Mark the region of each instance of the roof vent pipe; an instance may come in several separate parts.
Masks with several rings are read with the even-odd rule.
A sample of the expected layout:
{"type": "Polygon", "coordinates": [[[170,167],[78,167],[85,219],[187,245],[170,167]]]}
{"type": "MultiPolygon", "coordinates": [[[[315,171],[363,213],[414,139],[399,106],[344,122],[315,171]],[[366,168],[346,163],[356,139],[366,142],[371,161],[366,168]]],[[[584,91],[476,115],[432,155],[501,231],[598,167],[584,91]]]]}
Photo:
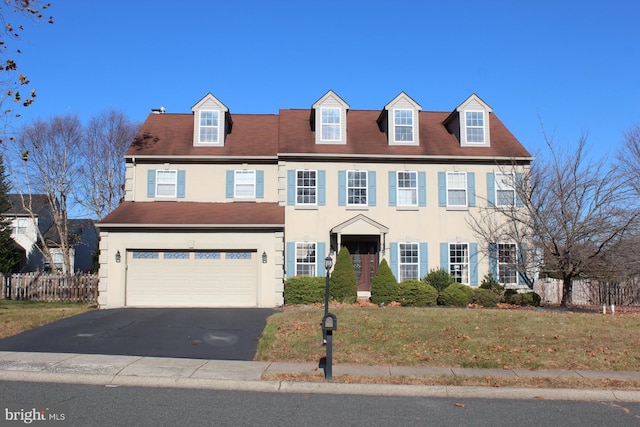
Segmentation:
{"type": "Polygon", "coordinates": [[[151,109],[152,113],[155,114],[164,114],[166,110],[164,106],[162,106],[158,109],[151,109]]]}

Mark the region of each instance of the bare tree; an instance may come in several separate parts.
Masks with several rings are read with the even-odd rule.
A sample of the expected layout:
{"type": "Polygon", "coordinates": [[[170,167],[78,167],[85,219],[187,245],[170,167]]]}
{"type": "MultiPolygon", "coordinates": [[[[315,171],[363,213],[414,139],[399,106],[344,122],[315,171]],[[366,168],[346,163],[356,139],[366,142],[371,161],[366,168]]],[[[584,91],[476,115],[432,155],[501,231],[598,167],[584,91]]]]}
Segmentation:
{"type": "MultiPolygon", "coordinates": [[[[46,193],[52,212],[52,217],[55,236],[63,257],[63,270],[70,273],[72,269],[70,254],[70,249],[73,244],[68,228],[68,217],[70,197],[78,178],[78,156],[77,151],[82,142],[82,128],[78,117],[74,115],[53,117],[50,121],[36,120],[33,124],[22,129],[19,136],[19,145],[22,152],[23,178],[22,184],[26,186],[22,194],[46,193]]],[[[41,250],[49,263],[53,266],[54,262],[50,248],[52,243],[44,236],[42,231],[38,230],[38,237],[42,245],[41,250]]]]}
{"type": "Polygon", "coordinates": [[[640,125],[636,125],[624,134],[624,145],[618,152],[616,157],[621,171],[628,179],[627,183],[631,186],[638,196],[640,196],[640,125]]]}
{"type": "Polygon", "coordinates": [[[43,15],[44,11],[49,8],[50,4],[41,2],[37,0],[5,0],[0,5],[0,19],[4,32],[0,32],[0,53],[3,57],[0,66],[0,87],[2,91],[0,97],[0,118],[3,122],[2,127],[3,131],[0,135],[0,142],[4,141],[11,118],[21,115],[15,111],[15,106],[27,107],[32,104],[36,96],[36,90],[28,87],[30,83],[29,78],[18,69],[18,62],[16,56],[21,53],[21,49],[16,49],[9,53],[10,47],[15,45],[21,39],[24,28],[23,21],[29,21],[33,22],[46,21],[52,25],[54,19],[50,16],[47,18],[43,15]]]}
{"type": "Polygon", "coordinates": [[[111,109],[91,119],[86,130],[86,141],[78,147],[81,158],[80,179],[76,190],[77,202],[100,220],[108,213],[117,207],[124,195],[125,174],[125,164],[122,158],[135,136],[140,124],[131,122],[123,112],[111,109]]]}
{"type": "Polygon", "coordinates": [[[476,220],[474,228],[483,238],[492,239],[530,239],[543,264],[544,270],[562,279],[563,287],[561,306],[566,306],[571,302],[573,280],[580,277],[596,277],[603,274],[603,265],[609,265],[607,274],[614,273],[607,261],[610,252],[622,248],[628,237],[634,234],[638,221],[638,211],[629,208],[629,192],[623,177],[613,168],[608,167],[603,161],[590,161],[585,158],[586,146],[586,136],[581,137],[574,150],[560,150],[555,147],[552,140],[545,135],[545,140],[549,155],[548,161],[537,159],[522,180],[522,184],[514,183],[517,197],[521,200],[521,208],[493,207],[494,224],[500,224],[492,230],[482,230],[482,222],[476,220]]]}

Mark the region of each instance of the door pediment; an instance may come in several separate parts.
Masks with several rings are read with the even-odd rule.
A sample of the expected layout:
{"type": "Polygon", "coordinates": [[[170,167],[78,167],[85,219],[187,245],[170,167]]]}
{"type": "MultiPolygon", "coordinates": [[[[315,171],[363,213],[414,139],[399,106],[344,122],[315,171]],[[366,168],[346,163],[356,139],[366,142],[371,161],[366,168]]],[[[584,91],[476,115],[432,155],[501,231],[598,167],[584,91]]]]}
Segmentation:
{"type": "Polygon", "coordinates": [[[360,214],[342,223],[337,225],[331,229],[331,233],[341,234],[343,235],[347,234],[352,235],[375,235],[388,233],[389,229],[383,225],[362,214],[360,214]]]}

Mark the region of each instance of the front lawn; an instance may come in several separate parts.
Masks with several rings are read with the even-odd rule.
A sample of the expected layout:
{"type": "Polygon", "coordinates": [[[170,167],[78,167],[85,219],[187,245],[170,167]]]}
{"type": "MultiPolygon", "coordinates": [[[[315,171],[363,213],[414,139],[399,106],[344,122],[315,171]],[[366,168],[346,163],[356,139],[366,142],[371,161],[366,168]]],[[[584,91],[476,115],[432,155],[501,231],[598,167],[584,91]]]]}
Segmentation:
{"type": "MultiPolygon", "coordinates": [[[[539,309],[531,310],[377,307],[331,307],[331,311],[338,317],[338,330],[334,333],[333,361],[337,364],[470,367],[474,368],[622,370],[636,371],[640,369],[640,314],[604,315],[595,313],[553,312],[539,309]]],[[[289,307],[269,319],[258,347],[256,360],[304,362],[318,362],[326,353],[319,324],[324,313],[323,307],[289,307]]]]}
{"type": "Polygon", "coordinates": [[[57,303],[5,300],[0,300],[0,339],[15,335],[24,331],[47,324],[66,317],[70,317],[87,311],[91,309],[90,303],[57,303]]]}

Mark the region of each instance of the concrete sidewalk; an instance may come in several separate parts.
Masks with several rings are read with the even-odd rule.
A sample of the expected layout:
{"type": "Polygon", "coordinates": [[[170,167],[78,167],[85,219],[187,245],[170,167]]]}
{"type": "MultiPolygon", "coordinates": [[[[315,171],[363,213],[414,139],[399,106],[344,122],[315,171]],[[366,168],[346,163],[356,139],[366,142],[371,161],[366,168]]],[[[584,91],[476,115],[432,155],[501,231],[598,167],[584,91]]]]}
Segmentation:
{"type": "MultiPolygon", "coordinates": [[[[56,382],[101,385],[108,387],[129,386],[190,388],[269,392],[314,393],[439,397],[610,401],[640,402],[640,390],[558,389],[495,387],[388,385],[376,384],[349,384],[326,382],[294,382],[262,380],[262,375],[267,372],[288,373],[322,373],[317,364],[250,361],[234,361],[81,354],[16,352],[0,352],[0,381],[56,382]]],[[[413,376],[524,377],[605,378],[623,380],[640,380],[640,372],[614,372],[550,370],[535,371],[523,370],[375,366],[350,365],[333,365],[333,377],[347,374],[374,377],[413,376]]]]}

